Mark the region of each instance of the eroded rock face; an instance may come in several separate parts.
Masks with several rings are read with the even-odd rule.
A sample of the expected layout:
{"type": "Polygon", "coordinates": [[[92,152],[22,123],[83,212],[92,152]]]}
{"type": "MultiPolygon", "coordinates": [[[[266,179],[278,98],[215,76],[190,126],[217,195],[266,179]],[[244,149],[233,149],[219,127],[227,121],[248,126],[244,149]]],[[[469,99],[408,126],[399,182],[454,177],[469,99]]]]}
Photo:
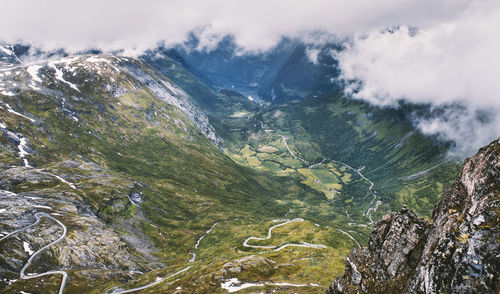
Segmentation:
{"type": "Polygon", "coordinates": [[[434,210],[431,222],[420,219],[412,212],[404,208],[400,212],[385,216],[373,229],[368,246],[350,253],[347,258],[344,276],[336,278],[328,290],[328,294],[339,293],[495,293],[499,282],[500,264],[499,235],[500,193],[500,140],[496,140],[480,150],[473,158],[467,160],[452,187],[444,193],[434,210]]]}
{"type": "Polygon", "coordinates": [[[374,229],[369,244],[369,250],[378,253],[376,257],[379,263],[379,270],[384,273],[384,277],[391,278],[403,273],[410,271],[417,263],[417,259],[422,251],[425,234],[429,224],[423,219],[419,219],[416,214],[404,208],[398,213],[394,213],[389,216],[385,216],[377,225],[374,229]]]}

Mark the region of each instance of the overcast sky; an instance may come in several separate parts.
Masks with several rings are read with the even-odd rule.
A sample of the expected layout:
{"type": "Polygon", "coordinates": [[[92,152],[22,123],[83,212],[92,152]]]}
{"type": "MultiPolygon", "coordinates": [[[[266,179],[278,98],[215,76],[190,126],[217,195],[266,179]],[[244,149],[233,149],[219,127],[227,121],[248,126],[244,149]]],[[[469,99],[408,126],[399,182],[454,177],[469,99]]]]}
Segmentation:
{"type": "Polygon", "coordinates": [[[0,41],[11,43],[21,41],[46,49],[64,48],[69,52],[92,48],[107,50],[126,49],[130,55],[154,47],[160,42],[170,45],[183,42],[189,32],[196,32],[203,46],[210,49],[224,36],[230,34],[244,52],[253,53],[270,49],[284,36],[313,41],[311,33],[321,32],[323,36],[333,35],[348,40],[347,49],[338,55],[345,80],[357,80],[355,97],[379,105],[393,105],[397,99],[441,105],[459,103],[467,107],[461,114],[451,113],[448,117],[416,122],[422,130],[429,133],[438,133],[446,138],[463,141],[464,136],[470,136],[469,143],[461,143],[456,152],[471,153],[480,145],[500,135],[500,31],[500,0],[349,0],[255,0],[249,1],[227,0],[181,0],[171,1],[149,0],[136,1],[118,0],[89,0],[83,1],[53,0],[8,1],[0,0],[0,41]],[[479,122],[477,113],[490,113],[490,119],[479,122]],[[393,28],[390,34],[387,28],[393,28]]]}

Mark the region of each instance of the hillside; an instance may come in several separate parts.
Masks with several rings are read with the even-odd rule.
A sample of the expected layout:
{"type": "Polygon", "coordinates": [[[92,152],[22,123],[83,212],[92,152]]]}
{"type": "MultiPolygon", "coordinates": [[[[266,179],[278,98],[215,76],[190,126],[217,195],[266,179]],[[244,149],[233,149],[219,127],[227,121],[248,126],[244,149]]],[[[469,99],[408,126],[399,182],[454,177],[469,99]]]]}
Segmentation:
{"type": "Polygon", "coordinates": [[[260,107],[257,111],[247,108],[234,108],[233,113],[218,120],[219,128],[227,130],[223,134],[228,153],[235,161],[262,171],[272,172],[279,176],[296,178],[307,186],[323,194],[325,203],[338,213],[347,217],[346,222],[353,223],[364,223],[372,221],[372,212],[375,219],[390,211],[398,210],[405,205],[428,217],[444,188],[452,183],[460,164],[454,159],[447,156],[448,145],[420,133],[413,125],[411,119],[412,111],[419,111],[409,106],[403,106],[399,109],[382,109],[371,106],[366,103],[346,98],[335,92],[318,98],[260,107]],[[373,182],[373,193],[367,190],[373,182]],[[368,181],[359,176],[359,171],[368,181]]]}
{"type": "MultiPolygon", "coordinates": [[[[240,96],[231,97],[207,90],[199,91],[204,87],[189,85],[180,80],[195,81],[194,77],[186,79],[187,74],[194,66],[172,66],[167,58],[157,60],[152,64],[166,75],[184,85],[186,90],[196,98],[212,93],[209,105],[206,109],[218,132],[224,139],[229,151],[238,162],[264,170],[286,175],[301,174],[295,168],[309,166],[303,162],[295,164],[286,164],[288,152],[281,139],[285,135],[295,155],[312,164],[316,164],[328,159],[344,162],[356,169],[362,168],[364,175],[375,183],[375,190],[379,192],[376,198],[355,187],[344,189],[334,205],[350,215],[359,215],[358,207],[349,201],[354,201],[361,206],[370,207],[369,203],[376,203],[380,200],[380,210],[377,217],[406,205],[429,217],[444,187],[450,185],[459,169],[459,162],[455,159],[447,156],[447,152],[452,143],[423,135],[414,125],[415,117],[425,116],[430,111],[428,106],[400,103],[398,108],[379,108],[362,101],[346,98],[338,87],[336,62],[331,55],[331,50],[341,50],[337,45],[327,45],[317,48],[316,65],[307,56],[307,50],[314,50],[304,45],[298,45],[278,72],[272,85],[285,85],[296,88],[287,95],[277,95],[272,104],[266,103],[259,107],[240,96]],[[264,145],[279,149],[274,156],[257,151],[264,145]],[[247,160],[246,144],[257,155],[247,160]],[[329,76],[336,80],[333,84],[323,78],[329,76]]],[[[271,88],[261,88],[269,97],[271,88]]],[[[326,188],[311,184],[320,192],[326,188]]],[[[335,183],[335,179],[326,177],[325,181],[335,183]]],[[[314,180],[303,172],[302,176],[314,180]]],[[[322,169],[322,164],[314,167],[322,169]]],[[[289,154],[288,159],[295,159],[289,154]]]]}
{"type": "MultiPolygon", "coordinates": [[[[166,274],[186,266],[192,266],[183,287],[196,289],[201,281],[192,283],[189,277],[197,272],[219,268],[206,265],[215,262],[221,266],[235,258],[246,256],[254,252],[240,245],[248,235],[261,233],[272,219],[289,214],[288,200],[298,193],[316,198],[314,191],[301,187],[292,179],[276,177],[237,165],[216,147],[223,142],[214,132],[208,118],[188,95],[169,80],[143,62],[135,59],[102,55],[85,55],[39,62],[29,65],[13,64],[2,68],[0,121],[1,201],[2,216],[1,267],[2,292],[8,293],[36,288],[57,289],[61,281],[56,274],[44,277],[16,281],[24,264],[27,271],[42,273],[52,269],[62,269],[70,276],[64,293],[85,292],[100,292],[130,280],[147,280],[151,275],[166,274]],[[222,231],[215,230],[214,235],[219,241],[207,237],[203,244],[200,239],[217,222],[222,231]],[[230,225],[231,229],[241,228],[232,234],[222,228],[230,225]],[[140,274],[154,269],[155,273],[143,278],[140,274]],[[59,226],[51,217],[61,221],[59,226]],[[63,224],[68,233],[63,234],[63,224]]],[[[332,245],[326,253],[349,247],[342,244],[351,242],[347,236],[332,245]]],[[[316,237],[310,236],[304,240],[314,242],[316,237]]],[[[209,284],[205,286],[218,288],[221,284],[209,284]]],[[[325,229],[319,236],[329,235],[325,229]]]]}
{"type": "Polygon", "coordinates": [[[328,288],[332,276],[340,275],[344,268],[343,261],[351,249],[367,244],[372,225],[386,213],[407,206],[428,217],[444,188],[450,184],[458,169],[457,162],[446,157],[448,145],[423,135],[414,128],[411,121],[412,113],[422,109],[403,104],[398,110],[382,109],[345,97],[337,91],[311,99],[295,100],[282,104],[256,104],[237,91],[211,87],[200,80],[200,73],[175,52],[159,49],[138,59],[92,54],[58,58],[26,65],[20,60],[2,67],[1,151],[2,175],[0,209],[4,209],[2,255],[6,265],[2,270],[3,291],[14,292],[39,286],[56,288],[61,282],[54,273],[46,282],[34,279],[16,281],[25,264],[27,272],[45,272],[51,269],[63,269],[70,278],[64,292],[100,293],[105,292],[122,293],[123,289],[151,291],[199,293],[233,291],[250,292],[260,288],[286,293],[299,287],[304,294],[328,288]],[[17,230],[24,228],[16,242],[6,243],[17,230]],[[68,228],[61,242],[61,227],[51,216],[68,228]],[[104,245],[97,236],[114,241],[104,245]],[[35,253],[49,243],[49,249],[35,253]],[[29,256],[37,257],[31,264],[29,256]]]}

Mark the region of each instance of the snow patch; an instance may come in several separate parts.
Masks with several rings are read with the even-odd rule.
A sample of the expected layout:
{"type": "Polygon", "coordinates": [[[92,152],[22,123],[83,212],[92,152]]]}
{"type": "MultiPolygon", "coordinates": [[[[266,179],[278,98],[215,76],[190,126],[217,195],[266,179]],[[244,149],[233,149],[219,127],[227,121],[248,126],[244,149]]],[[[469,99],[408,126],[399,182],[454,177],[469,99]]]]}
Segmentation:
{"type": "Polygon", "coordinates": [[[30,154],[26,151],[27,145],[27,141],[24,137],[20,139],[20,144],[18,145],[19,151],[18,153],[21,158],[23,158],[27,155],[30,154]]]}
{"type": "Polygon", "coordinates": [[[75,190],[77,189],[75,185],[72,183],[67,181],[63,178],[59,176],[52,173],[46,173],[56,178],[63,183],[68,185],[69,186],[73,189],[75,190]]]}
{"type": "Polygon", "coordinates": [[[2,46],[0,46],[0,51],[8,55],[14,55],[14,53],[10,50],[2,46]]]}
{"type": "Polygon", "coordinates": [[[195,261],[197,256],[196,253],[193,252],[189,253],[193,256],[189,259],[189,263],[191,263],[195,261]]]}
{"type": "Polygon", "coordinates": [[[41,88],[37,87],[35,86],[37,85],[32,84],[28,85],[34,90],[41,90],[41,88]]]}
{"type": "Polygon", "coordinates": [[[32,65],[27,68],[27,71],[31,76],[34,81],[41,83],[43,82],[38,75],[39,69],[43,67],[40,65],[32,65]]]}
{"type": "Polygon", "coordinates": [[[24,166],[28,167],[32,167],[29,163],[29,162],[25,157],[25,156],[31,154],[27,152],[27,142],[26,138],[22,137],[21,136],[19,145],[17,146],[19,150],[18,155],[19,153],[19,157],[21,157],[23,161],[24,166]]]}
{"type": "Polygon", "coordinates": [[[49,206],[39,205],[33,205],[31,206],[37,208],[46,209],[53,210],[53,208],[49,206]]]}
{"type": "Polygon", "coordinates": [[[88,57],[85,61],[87,62],[96,63],[108,63],[109,65],[110,61],[104,58],[95,56],[90,56],[92,57],[88,57]]]}
{"type": "Polygon", "coordinates": [[[5,90],[1,90],[3,91],[0,91],[0,95],[1,94],[5,96],[15,96],[15,94],[13,92],[5,90]]]}
{"type": "Polygon", "coordinates": [[[32,250],[31,249],[29,243],[28,243],[25,241],[23,241],[23,243],[24,251],[28,253],[28,255],[32,256],[31,255],[35,252],[32,250]]]}
{"type": "Polygon", "coordinates": [[[24,166],[29,167],[33,167],[28,163],[30,162],[26,159],[23,159],[23,162],[24,166]]]}
{"type": "Polygon", "coordinates": [[[31,118],[19,113],[12,109],[12,108],[9,104],[5,103],[4,103],[7,108],[7,111],[16,115],[24,118],[29,120],[29,121],[33,123],[34,121],[35,123],[35,120],[31,118]]]}
{"type": "Polygon", "coordinates": [[[478,226],[485,222],[485,219],[483,215],[479,215],[475,220],[474,218],[473,224],[477,226],[478,226]]]}
{"type": "Polygon", "coordinates": [[[49,63],[49,66],[53,69],[55,70],[55,77],[59,80],[68,85],[72,88],[79,92],[80,92],[76,85],[64,79],[62,70],[56,67],[55,63],[49,63]]]}

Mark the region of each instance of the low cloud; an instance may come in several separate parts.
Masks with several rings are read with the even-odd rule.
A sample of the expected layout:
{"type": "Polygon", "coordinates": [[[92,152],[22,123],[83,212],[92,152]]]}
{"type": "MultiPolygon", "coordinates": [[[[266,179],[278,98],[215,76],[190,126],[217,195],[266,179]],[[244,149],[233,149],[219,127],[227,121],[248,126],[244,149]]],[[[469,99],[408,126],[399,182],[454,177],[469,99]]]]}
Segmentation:
{"type": "Polygon", "coordinates": [[[321,52],[321,49],[319,48],[311,48],[307,47],[306,50],[306,56],[310,62],[316,65],[317,63],[318,65],[318,56],[321,52]]]}
{"type": "Polygon", "coordinates": [[[472,107],[452,107],[452,109],[439,110],[440,114],[431,118],[416,118],[415,123],[423,132],[427,134],[436,135],[444,140],[450,140],[455,143],[454,147],[450,149],[449,155],[460,158],[466,156],[470,156],[476,153],[478,148],[487,144],[500,136],[500,118],[498,109],[490,110],[483,109],[479,110],[472,107]]]}
{"type": "Polygon", "coordinates": [[[361,0],[317,0],[306,2],[299,0],[292,0],[284,2],[280,0],[256,0],[250,1],[216,0],[207,1],[191,0],[174,1],[162,0],[135,1],[131,0],[109,0],[105,1],[93,0],[80,1],[54,0],[21,0],[19,1],[2,1],[0,12],[0,40],[10,43],[20,41],[29,41],[36,46],[45,49],[65,48],[69,52],[92,48],[107,51],[125,49],[134,52],[156,47],[159,43],[174,44],[184,42],[189,32],[195,32],[201,40],[201,47],[212,47],[225,35],[232,35],[237,45],[249,52],[264,51],[274,46],[283,37],[316,39],[318,32],[340,36],[377,29],[381,29],[398,24],[423,27],[432,25],[438,21],[451,18],[470,6],[471,0],[381,0],[377,1],[361,0]]]}
{"type": "Polygon", "coordinates": [[[481,146],[500,136],[500,84],[497,79],[500,75],[500,41],[498,37],[500,25],[500,4],[496,1],[484,1],[476,3],[455,17],[424,29],[414,29],[404,26],[389,30],[356,36],[337,57],[342,71],[342,77],[350,83],[347,92],[356,98],[366,100],[379,106],[397,105],[397,101],[401,99],[414,103],[429,104],[436,108],[457,105],[461,107],[449,107],[437,118],[418,119],[416,123],[425,134],[437,134],[444,139],[453,140],[457,145],[453,152],[462,155],[471,155],[481,146]]]}

